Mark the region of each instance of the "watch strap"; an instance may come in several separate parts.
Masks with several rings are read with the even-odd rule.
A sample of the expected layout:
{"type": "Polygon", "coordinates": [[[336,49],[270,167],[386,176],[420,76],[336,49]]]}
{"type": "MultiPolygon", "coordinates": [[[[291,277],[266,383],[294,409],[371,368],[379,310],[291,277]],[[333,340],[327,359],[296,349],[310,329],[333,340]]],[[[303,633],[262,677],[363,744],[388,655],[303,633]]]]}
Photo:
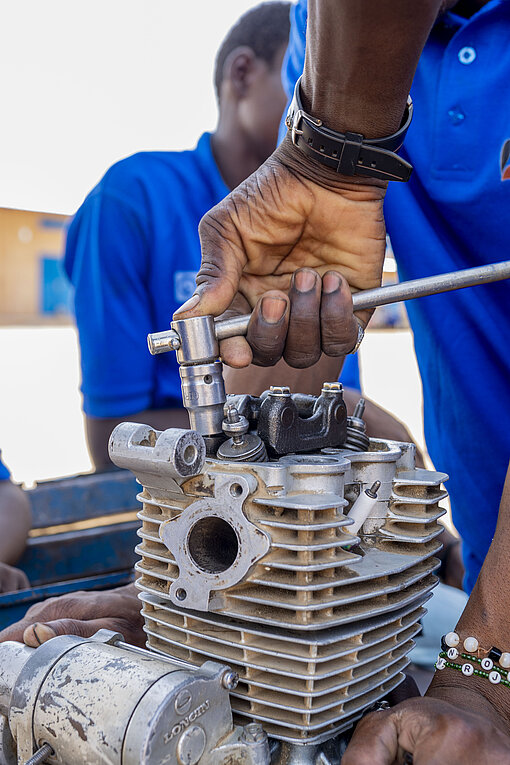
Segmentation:
{"type": "Polygon", "coordinates": [[[362,134],[351,132],[340,133],[323,126],[322,121],[309,115],[303,110],[300,95],[300,77],[295,86],[294,96],[288,111],[286,121],[293,143],[306,155],[339,173],[349,176],[358,175],[376,178],[383,180],[408,181],[412,171],[412,165],[395,153],[402,144],[412,119],[413,107],[411,97],[408,98],[405,112],[399,130],[388,136],[375,139],[365,139],[362,134]]]}

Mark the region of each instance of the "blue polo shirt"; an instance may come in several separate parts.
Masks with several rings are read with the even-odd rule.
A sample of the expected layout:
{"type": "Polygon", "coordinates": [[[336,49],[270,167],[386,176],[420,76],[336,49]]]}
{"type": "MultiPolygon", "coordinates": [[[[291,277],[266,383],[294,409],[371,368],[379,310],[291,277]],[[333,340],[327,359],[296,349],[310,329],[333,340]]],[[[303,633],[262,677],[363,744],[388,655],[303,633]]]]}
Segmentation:
{"type": "MultiPolygon", "coordinates": [[[[83,408],[88,416],[100,418],[127,416],[146,409],[182,407],[178,367],[173,352],[152,357],[147,350],[146,334],[167,328],[174,312],[195,290],[195,275],[201,264],[198,224],[203,215],[230,192],[220,174],[211,150],[210,134],[204,133],[194,150],[178,152],[146,152],[136,154],[114,165],[86,198],[69,227],[65,256],[65,270],[74,287],[74,301],[81,353],[83,408]]],[[[359,389],[359,375],[356,361],[350,357],[342,373],[342,383],[359,389]]]]}
{"type": "Polygon", "coordinates": [[[10,472],[1,459],[1,449],[0,452],[0,481],[10,480],[10,472]]]}
{"type": "MultiPolygon", "coordinates": [[[[422,54],[411,90],[416,112],[401,154],[415,166],[409,184],[390,183],[385,204],[385,217],[402,281],[510,258],[509,234],[510,212],[510,100],[507,96],[510,79],[510,1],[493,0],[468,20],[448,12],[437,21],[422,54]]],[[[415,346],[423,384],[425,429],[428,450],[436,466],[450,475],[449,487],[454,522],[462,537],[467,591],[472,590],[494,533],[503,485],[510,457],[510,283],[506,281],[408,302],[407,309],[414,334],[415,346]]],[[[284,80],[289,95],[302,68],[307,4],[301,0],[293,11],[290,48],[284,65],[284,80]]]]}
{"type": "Polygon", "coordinates": [[[182,406],[178,368],[174,352],[151,357],[146,346],[146,334],[168,328],[173,312],[194,292],[196,275],[201,261],[198,226],[201,217],[224,197],[229,191],[218,170],[211,151],[210,135],[205,133],[193,151],[138,153],[115,164],[86,198],[70,225],[65,252],[65,269],[74,287],[74,301],[81,353],[83,408],[87,415],[100,418],[123,416],[147,409],[169,408],[182,406]]]}

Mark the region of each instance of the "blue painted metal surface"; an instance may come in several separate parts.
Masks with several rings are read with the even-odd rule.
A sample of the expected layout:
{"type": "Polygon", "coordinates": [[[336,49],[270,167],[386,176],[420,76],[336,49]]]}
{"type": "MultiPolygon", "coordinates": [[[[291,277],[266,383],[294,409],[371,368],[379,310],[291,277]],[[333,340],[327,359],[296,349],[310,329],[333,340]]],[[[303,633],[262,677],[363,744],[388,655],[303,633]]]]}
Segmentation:
{"type": "Polygon", "coordinates": [[[129,471],[115,469],[115,471],[85,475],[39,483],[36,487],[28,492],[32,507],[33,527],[38,529],[96,518],[116,513],[140,509],[136,497],[141,488],[129,471]]]}
{"type": "Polygon", "coordinates": [[[136,496],[140,488],[129,471],[112,471],[105,473],[85,475],[53,481],[43,482],[27,492],[32,504],[33,527],[39,529],[63,525],[63,530],[29,539],[25,552],[17,565],[25,571],[31,583],[31,589],[0,595],[0,628],[2,629],[22,617],[29,606],[41,600],[81,589],[105,589],[127,583],[133,579],[133,568],[136,557],[134,548],[138,540],[136,532],[140,525],[133,514],[139,507],[136,496]],[[107,517],[119,513],[129,513],[128,519],[121,522],[114,518],[108,525],[82,529],[69,528],[69,524],[107,517]]]}
{"type": "Polygon", "coordinates": [[[24,570],[33,586],[133,568],[136,557],[133,549],[138,542],[136,532],[141,523],[135,520],[128,523],[56,534],[29,540],[26,550],[17,565],[24,570]]]}

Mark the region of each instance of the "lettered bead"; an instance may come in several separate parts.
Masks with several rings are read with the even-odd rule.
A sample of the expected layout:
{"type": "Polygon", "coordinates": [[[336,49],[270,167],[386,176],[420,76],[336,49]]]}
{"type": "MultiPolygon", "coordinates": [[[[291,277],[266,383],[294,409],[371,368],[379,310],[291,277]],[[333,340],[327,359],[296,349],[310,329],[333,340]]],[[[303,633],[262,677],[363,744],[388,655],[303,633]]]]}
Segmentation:
{"type": "Polygon", "coordinates": [[[469,653],[474,653],[478,648],[479,644],[477,639],[473,637],[467,637],[464,641],[464,646],[465,650],[469,653]]]}
{"type": "Polygon", "coordinates": [[[455,647],[459,644],[460,640],[459,636],[454,632],[449,632],[445,637],[445,641],[448,646],[451,647],[455,647]]]}
{"type": "Polygon", "coordinates": [[[497,684],[501,682],[501,675],[495,670],[489,673],[489,679],[492,684],[497,684]]]}
{"type": "Polygon", "coordinates": [[[454,660],[458,657],[459,653],[457,649],[452,647],[448,649],[447,654],[448,658],[452,660],[454,660]]]}
{"type": "Polygon", "coordinates": [[[500,666],[506,669],[510,669],[510,653],[506,652],[503,652],[500,657],[499,662],[500,666]]]}
{"type": "Polygon", "coordinates": [[[481,666],[483,670],[487,671],[491,671],[492,670],[494,665],[492,660],[489,658],[484,658],[481,662],[481,666]]]}
{"type": "Polygon", "coordinates": [[[462,665],[462,673],[466,676],[470,676],[473,674],[474,670],[473,666],[470,664],[466,663],[462,665]]]}
{"type": "Polygon", "coordinates": [[[442,670],[445,668],[446,664],[444,659],[440,657],[439,657],[436,662],[436,667],[438,670],[442,670]]]}

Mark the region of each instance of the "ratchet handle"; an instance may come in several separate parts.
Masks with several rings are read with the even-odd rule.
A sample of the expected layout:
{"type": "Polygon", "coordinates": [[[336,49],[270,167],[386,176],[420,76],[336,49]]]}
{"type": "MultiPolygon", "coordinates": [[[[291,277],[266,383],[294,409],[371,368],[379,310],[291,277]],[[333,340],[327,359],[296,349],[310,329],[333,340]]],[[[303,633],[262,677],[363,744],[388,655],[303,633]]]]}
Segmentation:
{"type": "MultiPolygon", "coordinates": [[[[353,307],[355,311],[370,309],[379,306],[478,285],[510,278],[510,260],[478,267],[423,278],[358,292],[353,294],[353,307]]],[[[214,332],[218,341],[232,337],[246,335],[251,314],[223,320],[214,319],[214,332]]],[[[173,328],[162,332],[149,334],[147,340],[150,353],[154,355],[180,349],[181,342],[179,335],[173,328]]]]}

